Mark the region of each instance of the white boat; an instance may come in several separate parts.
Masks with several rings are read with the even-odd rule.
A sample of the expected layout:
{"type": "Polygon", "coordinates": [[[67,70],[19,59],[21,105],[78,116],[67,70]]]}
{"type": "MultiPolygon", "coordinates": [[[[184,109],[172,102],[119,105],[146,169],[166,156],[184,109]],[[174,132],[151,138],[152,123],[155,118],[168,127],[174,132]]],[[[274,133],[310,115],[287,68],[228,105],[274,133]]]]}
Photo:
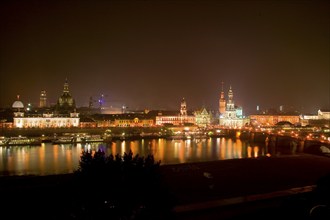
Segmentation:
{"type": "Polygon", "coordinates": [[[81,143],[98,142],[102,142],[104,141],[101,135],[82,135],[84,136],[78,135],[80,136],[59,136],[55,138],[52,142],[54,144],[68,144],[81,143]]]}
{"type": "Polygon", "coordinates": [[[75,143],[74,138],[71,136],[59,136],[52,140],[52,144],[68,144],[75,143]]]}
{"type": "Polygon", "coordinates": [[[24,136],[19,136],[17,137],[11,137],[5,138],[1,141],[1,145],[4,146],[12,146],[29,145],[41,145],[42,142],[40,138],[32,138],[34,137],[29,138],[24,136]]]}
{"type": "Polygon", "coordinates": [[[85,143],[92,142],[103,142],[104,140],[101,135],[87,135],[81,138],[81,142],[85,143]]]}

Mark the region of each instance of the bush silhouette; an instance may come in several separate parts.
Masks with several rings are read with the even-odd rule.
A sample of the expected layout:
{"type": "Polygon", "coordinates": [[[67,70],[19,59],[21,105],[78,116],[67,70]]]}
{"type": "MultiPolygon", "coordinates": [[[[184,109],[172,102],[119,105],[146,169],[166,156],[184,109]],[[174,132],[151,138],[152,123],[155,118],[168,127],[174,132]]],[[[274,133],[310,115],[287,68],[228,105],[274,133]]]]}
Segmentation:
{"type": "Polygon", "coordinates": [[[134,219],[154,219],[157,214],[157,219],[164,215],[165,208],[164,203],[166,200],[166,189],[161,185],[160,165],[161,161],[155,161],[153,155],[148,155],[145,157],[138,155],[133,155],[132,151],[119,155],[107,155],[100,149],[93,154],[91,151],[83,151],[79,163],[78,169],[75,173],[76,179],[76,184],[80,200],[80,205],[84,211],[84,215],[89,215],[94,219],[108,217],[112,219],[121,219],[125,218],[134,219]]]}

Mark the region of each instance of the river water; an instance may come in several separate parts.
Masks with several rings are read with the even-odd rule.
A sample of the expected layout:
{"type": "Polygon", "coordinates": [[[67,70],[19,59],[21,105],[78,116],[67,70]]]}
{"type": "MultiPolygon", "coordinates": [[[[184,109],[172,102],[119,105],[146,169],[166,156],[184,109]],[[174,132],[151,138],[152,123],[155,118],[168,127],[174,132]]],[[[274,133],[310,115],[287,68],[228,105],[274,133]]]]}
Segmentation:
{"type": "Polygon", "coordinates": [[[193,140],[177,140],[155,139],[146,139],[130,141],[119,141],[107,143],[71,144],[54,145],[51,143],[44,143],[40,146],[22,146],[0,147],[0,175],[46,175],[71,173],[78,169],[80,157],[83,150],[90,150],[95,152],[99,149],[103,150],[108,155],[112,154],[114,155],[118,154],[122,155],[132,150],[133,155],[147,156],[148,154],[152,154],[156,161],[161,161],[161,165],[171,164],[232,159],[247,158],[252,158],[269,155],[263,143],[258,144],[254,144],[238,139],[222,138],[195,139],[193,140]]]}

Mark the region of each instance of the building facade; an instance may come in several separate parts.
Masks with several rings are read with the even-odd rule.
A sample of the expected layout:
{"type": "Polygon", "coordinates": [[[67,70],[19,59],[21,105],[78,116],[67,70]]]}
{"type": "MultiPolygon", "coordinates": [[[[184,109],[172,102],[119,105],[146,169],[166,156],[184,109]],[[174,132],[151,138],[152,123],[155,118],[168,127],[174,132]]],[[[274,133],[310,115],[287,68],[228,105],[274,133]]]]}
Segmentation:
{"type": "Polygon", "coordinates": [[[223,89],[223,81],[222,83],[222,87],[220,95],[219,104],[219,114],[220,116],[225,114],[226,108],[226,101],[223,89]]]}
{"type": "MultiPolygon", "coordinates": [[[[12,108],[14,112],[13,115],[13,128],[60,128],[79,127],[80,122],[79,113],[75,112],[74,108],[75,104],[73,99],[69,93],[68,85],[67,80],[64,85],[63,95],[59,98],[58,103],[58,107],[65,110],[70,112],[64,114],[44,113],[41,114],[27,113],[24,110],[24,104],[20,101],[18,96],[17,100],[13,103],[12,108]]],[[[42,90],[40,98],[40,106],[45,107],[46,101],[46,93],[42,90]]]]}
{"type": "Polygon", "coordinates": [[[330,127],[330,110],[320,110],[322,109],[318,110],[317,115],[301,115],[300,118],[300,122],[302,126],[308,126],[306,125],[321,127],[330,127]]]}
{"type": "Polygon", "coordinates": [[[79,113],[70,113],[70,116],[56,116],[52,114],[43,114],[40,116],[36,115],[27,117],[24,116],[24,112],[15,112],[14,114],[13,123],[13,127],[16,128],[63,128],[78,127],[80,122],[79,113]]]}
{"type": "Polygon", "coordinates": [[[208,127],[211,123],[212,116],[211,115],[205,108],[200,109],[202,110],[196,111],[194,112],[195,118],[195,124],[200,127],[208,127]]]}
{"type": "Polygon", "coordinates": [[[129,118],[115,119],[114,124],[114,126],[121,127],[150,127],[154,125],[154,120],[152,119],[143,119],[136,117],[132,119],[129,118]]]}
{"type": "Polygon", "coordinates": [[[234,95],[231,86],[228,92],[228,99],[226,103],[226,106],[225,111],[222,115],[221,113],[219,119],[219,124],[221,127],[232,128],[239,128],[244,126],[247,124],[249,124],[249,119],[244,117],[242,112],[242,108],[238,107],[235,106],[233,96],[234,98],[234,95]]]}
{"type": "Polygon", "coordinates": [[[69,113],[74,111],[76,107],[74,98],[71,95],[69,91],[69,85],[67,80],[66,78],[64,85],[63,92],[62,94],[58,99],[56,107],[56,111],[59,113],[69,113]]]}
{"type": "Polygon", "coordinates": [[[46,91],[44,90],[42,90],[40,95],[39,106],[40,108],[44,108],[47,107],[47,100],[46,91]]]}
{"type": "Polygon", "coordinates": [[[191,124],[195,124],[195,116],[193,115],[188,115],[186,102],[184,98],[183,98],[181,102],[180,113],[177,115],[166,115],[168,116],[160,115],[156,116],[156,125],[163,126],[161,125],[166,125],[166,124],[178,126],[180,125],[191,124]]]}
{"type": "Polygon", "coordinates": [[[255,126],[273,126],[280,122],[289,122],[294,125],[299,123],[300,122],[299,115],[277,115],[263,114],[257,115],[251,115],[249,116],[251,124],[255,126]]]}

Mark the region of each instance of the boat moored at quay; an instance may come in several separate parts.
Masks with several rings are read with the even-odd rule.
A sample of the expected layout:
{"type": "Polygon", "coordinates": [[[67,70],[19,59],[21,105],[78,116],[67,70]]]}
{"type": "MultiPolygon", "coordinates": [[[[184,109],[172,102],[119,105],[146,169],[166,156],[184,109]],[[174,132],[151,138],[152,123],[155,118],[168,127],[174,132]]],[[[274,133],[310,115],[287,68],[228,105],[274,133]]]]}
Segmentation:
{"type": "Polygon", "coordinates": [[[32,137],[20,136],[16,136],[18,137],[1,137],[0,144],[0,146],[16,146],[37,145],[41,145],[42,141],[40,138],[32,137]]]}
{"type": "Polygon", "coordinates": [[[55,135],[54,136],[53,140],[51,142],[54,144],[68,144],[83,143],[100,142],[104,142],[104,140],[102,136],[97,134],[93,135],[85,134],[70,134],[68,135],[63,135],[59,136],[55,135]]]}
{"type": "Polygon", "coordinates": [[[45,129],[41,130],[29,129],[15,130],[11,133],[3,133],[0,137],[0,146],[15,145],[41,145],[41,143],[64,144],[86,143],[97,142],[110,143],[120,141],[127,141],[143,139],[156,139],[179,140],[195,140],[214,138],[226,138],[239,139],[256,143],[265,143],[272,137],[277,137],[278,139],[277,144],[283,143],[282,139],[289,139],[287,142],[289,143],[291,139],[295,139],[299,142],[311,139],[317,141],[321,141],[325,143],[330,143],[329,131],[317,132],[312,133],[309,131],[294,129],[283,129],[279,130],[274,128],[260,129],[228,129],[219,127],[215,127],[191,129],[188,127],[177,126],[175,127],[143,128],[137,127],[113,127],[105,129],[45,129]]]}

